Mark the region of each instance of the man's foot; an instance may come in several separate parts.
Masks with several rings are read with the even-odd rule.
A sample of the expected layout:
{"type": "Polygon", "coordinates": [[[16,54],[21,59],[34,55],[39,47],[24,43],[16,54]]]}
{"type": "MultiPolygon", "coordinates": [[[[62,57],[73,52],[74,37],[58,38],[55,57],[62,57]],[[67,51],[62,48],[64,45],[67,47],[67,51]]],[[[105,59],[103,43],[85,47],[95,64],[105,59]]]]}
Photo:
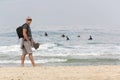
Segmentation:
{"type": "Polygon", "coordinates": [[[35,65],[32,66],[34,67],[40,67],[40,65],[39,64],[35,64],[35,65]]]}
{"type": "Polygon", "coordinates": [[[24,65],[21,65],[21,67],[24,67],[24,65]]]}

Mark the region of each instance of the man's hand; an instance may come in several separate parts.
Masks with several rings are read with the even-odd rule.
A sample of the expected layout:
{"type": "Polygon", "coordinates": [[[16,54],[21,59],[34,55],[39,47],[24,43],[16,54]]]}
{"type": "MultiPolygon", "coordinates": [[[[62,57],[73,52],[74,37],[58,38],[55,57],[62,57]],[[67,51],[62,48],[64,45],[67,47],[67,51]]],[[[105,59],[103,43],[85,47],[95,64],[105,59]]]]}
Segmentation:
{"type": "Polygon", "coordinates": [[[28,44],[30,44],[30,41],[27,41],[28,44]]]}

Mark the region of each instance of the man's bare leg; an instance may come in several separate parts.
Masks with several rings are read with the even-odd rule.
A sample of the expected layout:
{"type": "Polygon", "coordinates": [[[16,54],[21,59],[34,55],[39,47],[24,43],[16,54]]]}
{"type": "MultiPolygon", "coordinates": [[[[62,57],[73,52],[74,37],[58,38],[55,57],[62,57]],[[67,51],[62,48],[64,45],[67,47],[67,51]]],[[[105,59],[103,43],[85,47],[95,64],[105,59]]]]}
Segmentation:
{"type": "Polygon", "coordinates": [[[35,67],[36,65],[34,61],[34,59],[32,53],[30,53],[29,56],[29,58],[33,66],[35,67]]]}
{"type": "Polygon", "coordinates": [[[21,67],[24,67],[24,62],[26,54],[23,53],[21,56],[21,67]]]}

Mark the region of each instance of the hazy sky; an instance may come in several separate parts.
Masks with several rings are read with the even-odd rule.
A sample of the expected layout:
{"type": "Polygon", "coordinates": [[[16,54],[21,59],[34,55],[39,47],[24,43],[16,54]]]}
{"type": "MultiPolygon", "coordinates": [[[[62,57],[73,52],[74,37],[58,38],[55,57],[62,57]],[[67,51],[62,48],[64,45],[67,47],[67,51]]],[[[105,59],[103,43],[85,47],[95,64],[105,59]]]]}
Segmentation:
{"type": "Polygon", "coordinates": [[[120,0],[0,0],[0,25],[16,25],[24,23],[24,21],[27,16],[31,16],[33,19],[33,25],[120,25],[120,0]]]}

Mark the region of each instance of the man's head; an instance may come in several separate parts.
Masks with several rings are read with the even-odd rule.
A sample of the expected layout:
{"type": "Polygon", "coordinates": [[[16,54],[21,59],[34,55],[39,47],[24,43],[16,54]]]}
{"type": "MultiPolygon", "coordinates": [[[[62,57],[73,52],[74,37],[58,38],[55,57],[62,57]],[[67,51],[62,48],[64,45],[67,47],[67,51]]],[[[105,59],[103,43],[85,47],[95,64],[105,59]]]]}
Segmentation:
{"type": "Polygon", "coordinates": [[[30,25],[32,21],[31,17],[27,17],[26,19],[26,23],[30,25]]]}

